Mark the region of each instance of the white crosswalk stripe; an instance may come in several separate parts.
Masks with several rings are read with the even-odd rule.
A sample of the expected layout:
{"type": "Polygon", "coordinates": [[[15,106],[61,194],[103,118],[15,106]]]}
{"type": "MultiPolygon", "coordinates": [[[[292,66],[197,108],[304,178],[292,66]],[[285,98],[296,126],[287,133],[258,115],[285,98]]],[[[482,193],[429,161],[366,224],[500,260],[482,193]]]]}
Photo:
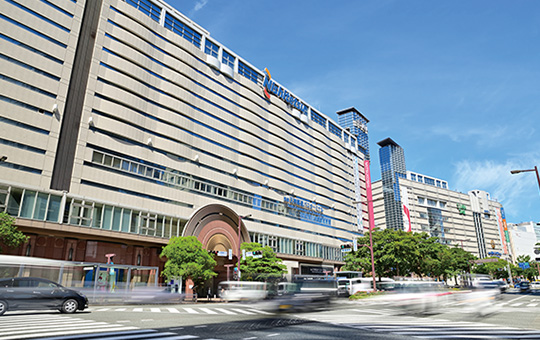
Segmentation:
{"type": "Polygon", "coordinates": [[[221,312],[225,314],[233,315],[237,315],[238,314],[227,309],[221,308],[215,308],[216,310],[221,312]]]}
{"type": "Polygon", "coordinates": [[[203,311],[208,314],[218,314],[217,312],[207,308],[198,308],[202,311],[203,311]]]}
{"type": "Polygon", "coordinates": [[[184,307],[180,308],[168,307],[134,307],[130,308],[102,308],[90,309],[90,311],[95,312],[115,311],[126,312],[140,312],[163,313],[172,313],[179,314],[183,313],[194,314],[221,315],[225,314],[228,315],[236,315],[240,314],[251,315],[257,314],[270,315],[274,315],[275,313],[270,312],[253,308],[247,308],[215,307],[184,307]]]}
{"type": "Polygon", "coordinates": [[[255,313],[248,311],[236,308],[231,308],[231,310],[232,310],[239,313],[244,314],[252,315],[255,313]]]}
{"type": "Polygon", "coordinates": [[[253,311],[251,312],[267,315],[272,315],[275,313],[271,313],[266,311],[253,309],[249,309],[249,311],[253,311]]]}
{"type": "Polygon", "coordinates": [[[136,327],[103,322],[99,322],[71,317],[61,316],[48,314],[34,315],[9,315],[9,313],[2,317],[0,324],[0,340],[11,340],[25,338],[35,338],[49,336],[54,336],[72,334],[77,334],[94,333],[96,329],[107,331],[124,331],[136,329],[136,327]]]}
{"type": "Polygon", "coordinates": [[[30,314],[24,315],[10,314],[9,312],[0,319],[0,340],[13,340],[26,339],[49,340],[85,339],[91,333],[93,339],[108,340],[119,340],[132,339],[145,340],[149,339],[158,340],[178,340],[199,339],[199,336],[193,335],[182,335],[169,331],[160,331],[153,329],[141,329],[137,327],[89,320],[73,317],[51,314],[30,314]]]}

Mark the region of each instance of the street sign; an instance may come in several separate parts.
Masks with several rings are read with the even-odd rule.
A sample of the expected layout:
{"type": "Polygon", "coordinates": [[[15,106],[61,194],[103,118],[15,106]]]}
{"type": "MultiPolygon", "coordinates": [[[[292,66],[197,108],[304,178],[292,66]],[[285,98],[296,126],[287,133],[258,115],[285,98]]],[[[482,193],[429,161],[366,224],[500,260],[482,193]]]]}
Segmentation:
{"type": "Polygon", "coordinates": [[[231,260],[232,260],[232,254],[233,256],[232,252],[232,249],[228,249],[228,259],[231,260]]]}
{"type": "Polygon", "coordinates": [[[350,252],[353,250],[350,248],[343,248],[342,247],[341,252],[346,253],[346,252],[350,252]]]}
{"type": "Polygon", "coordinates": [[[498,259],[493,258],[491,259],[484,259],[476,260],[472,260],[468,261],[471,263],[475,263],[478,264],[483,263],[498,262],[498,259]]]}
{"type": "Polygon", "coordinates": [[[253,256],[253,252],[251,251],[247,251],[245,255],[248,257],[252,257],[253,256]]]}
{"type": "Polygon", "coordinates": [[[519,265],[519,267],[524,270],[530,268],[530,266],[528,262],[521,262],[517,264],[519,265]]]}
{"type": "Polygon", "coordinates": [[[228,255],[227,251],[219,251],[218,250],[217,255],[221,257],[226,257],[228,255]]]}

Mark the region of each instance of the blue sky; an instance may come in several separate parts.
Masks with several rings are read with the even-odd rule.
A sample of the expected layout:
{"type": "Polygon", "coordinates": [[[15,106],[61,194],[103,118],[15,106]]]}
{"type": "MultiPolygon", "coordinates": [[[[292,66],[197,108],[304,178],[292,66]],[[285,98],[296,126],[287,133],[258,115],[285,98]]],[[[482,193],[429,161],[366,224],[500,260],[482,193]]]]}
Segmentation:
{"type": "Polygon", "coordinates": [[[492,197],[502,203],[509,223],[532,221],[540,222],[540,195],[535,172],[510,175],[510,169],[531,169],[540,164],[540,2],[535,0],[513,1],[484,0],[470,1],[387,1],[383,0],[337,1],[302,0],[298,1],[210,0],[169,0],[168,3],[209,31],[212,37],[259,69],[269,68],[273,78],[311,105],[337,121],[336,111],[354,106],[368,118],[373,180],[381,179],[377,141],[390,137],[405,149],[406,169],[447,180],[451,189],[463,192],[475,189],[489,191],[492,197]]]}

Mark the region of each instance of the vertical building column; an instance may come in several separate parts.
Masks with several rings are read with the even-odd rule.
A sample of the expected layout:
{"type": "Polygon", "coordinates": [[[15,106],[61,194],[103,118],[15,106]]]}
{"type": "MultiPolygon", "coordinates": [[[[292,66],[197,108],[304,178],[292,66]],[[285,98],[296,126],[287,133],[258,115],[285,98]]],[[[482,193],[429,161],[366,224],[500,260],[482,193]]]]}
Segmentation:
{"type": "Polygon", "coordinates": [[[84,102],[86,94],[86,90],[91,62],[93,54],[102,6],[102,0],[93,0],[86,2],[81,24],[81,28],[78,40],[68,88],[64,110],[61,114],[62,120],[57,147],[51,182],[51,189],[69,191],[74,163],[77,143],[84,102]]]}

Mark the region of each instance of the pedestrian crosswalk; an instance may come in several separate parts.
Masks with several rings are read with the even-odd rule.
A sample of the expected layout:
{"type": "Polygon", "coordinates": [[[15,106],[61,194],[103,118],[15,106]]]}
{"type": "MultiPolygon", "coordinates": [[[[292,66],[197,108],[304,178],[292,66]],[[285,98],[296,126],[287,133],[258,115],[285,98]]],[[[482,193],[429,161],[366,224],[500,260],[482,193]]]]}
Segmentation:
{"type": "Polygon", "coordinates": [[[273,315],[274,313],[263,310],[252,308],[243,308],[235,307],[237,308],[228,307],[230,308],[220,307],[126,307],[93,307],[88,309],[91,312],[140,312],[163,313],[188,314],[215,315],[273,315]]]}
{"type": "Polygon", "coordinates": [[[136,329],[136,327],[104,322],[99,322],[55,314],[32,314],[16,315],[4,315],[0,320],[0,340],[24,339],[28,339],[47,336],[54,336],[70,334],[81,334],[95,332],[96,328],[102,331],[128,331],[136,329]]]}
{"type": "Polygon", "coordinates": [[[161,331],[153,329],[142,329],[137,327],[105,322],[98,322],[75,317],[71,317],[55,314],[35,313],[37,314],[22,314],[4,315],[0,320],[0,340],[20,340],[24,339],[31,340],[121,340],[129,339],[138,340],[145,340],[149,339],[158,340],[174,340],[203,339],[196,335],[188,334],[178,334],[172,329],[161,331]]]}
{"type": "Polygon", "coordinates": [[[342,315],[320,315],[307,318],[312,321],[329,323],[341,326],[364,330],[381,334],[385,333],[427,339],[461,339],[465,338],[470,339],[540,339],[540,330],[533,330],[521,329],[477,322],[461,321],[452,321],[441,319],[431,319],[419,318],[408,316],[392,319],[386,318],[382,318],[378,315],[363,315],[361,321],[357,321],[357,315],[353,318],[342,315]]]}

